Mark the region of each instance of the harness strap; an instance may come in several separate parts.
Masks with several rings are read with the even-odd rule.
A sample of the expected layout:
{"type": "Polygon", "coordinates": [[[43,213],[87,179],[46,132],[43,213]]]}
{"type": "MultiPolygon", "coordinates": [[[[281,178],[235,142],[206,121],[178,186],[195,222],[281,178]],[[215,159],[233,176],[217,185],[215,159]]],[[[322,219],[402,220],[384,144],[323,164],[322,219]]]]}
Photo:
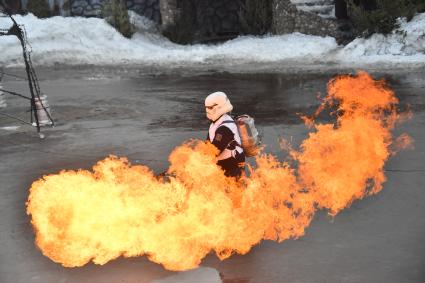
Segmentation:
{"type": "MultiPolygon", "coordinates": [[[[237,123],[233,120],[226,120],[222,122],[217,128],[217,129],[224,124],[232,124],[232,123],[236,124],[237,123]]],[[[239,147],[243,150],[243,148],[234,138],[233,140],[229,142],[230,143],[226,146],[226,150],[228,146],[234,141],[237,145],[239,147]]]]}

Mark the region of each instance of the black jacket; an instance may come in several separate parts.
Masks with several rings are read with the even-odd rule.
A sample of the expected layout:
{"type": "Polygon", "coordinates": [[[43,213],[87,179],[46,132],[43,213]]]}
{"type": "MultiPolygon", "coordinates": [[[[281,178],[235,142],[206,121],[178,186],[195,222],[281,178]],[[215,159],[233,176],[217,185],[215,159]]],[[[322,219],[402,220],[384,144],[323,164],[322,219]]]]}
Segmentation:
{"type": "MultiPolygon", "coordinates": [[[[233,151],[238,144],[235,139],[234,134],[229,128],[224,125],[221,125],[216,129],[214,138],[212,140],[212,144],[214,144],[220,152],[223,152],[226,148],[233,151]]],[[[238,154],[237,150],[235,156],[223,160],[219,160],[217,163],[224,171],[226,176],[239,177],[241,176],[244,170],[245,166],[245,155],[243,152],[238,154]]],[[[207,139],[211,140],[208,133],[207,139]]]]}

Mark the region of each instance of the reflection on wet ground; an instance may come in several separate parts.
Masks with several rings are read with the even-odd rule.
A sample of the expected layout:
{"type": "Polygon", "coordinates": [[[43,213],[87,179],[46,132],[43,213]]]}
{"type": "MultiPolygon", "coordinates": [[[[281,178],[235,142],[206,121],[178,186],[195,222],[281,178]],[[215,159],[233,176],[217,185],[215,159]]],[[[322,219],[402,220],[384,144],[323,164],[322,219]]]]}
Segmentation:
{"type": "MultiPolygon", "coordinates": [[[[94,75],[84,73],[79,77],[65,74],[60,78],[52,79],[40,74],[42,90],[48,95],[58,123],[63,124],[80,120],[100,120],[117,118],[117,120],[138,119],[151,129],[162,128],[182,128],[202,130],[208,122],[204,119],[203,99],[208,93],[218,90],[227,92],[234,105],[234,114],[252,113],[260,124],[297,124],[301,122],[298,114],[308,114],[313,112],[319,104],[317,96],[326,93],[326,83],[336,73],[312,74],[240,74],[218,73],[194,75],[167,75],[111,74],[107,72],[94,75]]],[[[415,110],[423,110],[423,104],[418,96],[423,87],[421,79],[421,72],[405,74],[376,74],[376,77],[385,78],[397,92],[402,104],[411,104],[415,110]]],[[[5,112],[22,113],[24,118],[27,110],[27,104],[14,97],[7,97],[8,106],[5,112]]],[[[15,79],[4,78],[4,86],[28,94],[26,83],[15,79]]],[[[9,121],[1,119],[0,126],[5,126],[9,121]]]]}

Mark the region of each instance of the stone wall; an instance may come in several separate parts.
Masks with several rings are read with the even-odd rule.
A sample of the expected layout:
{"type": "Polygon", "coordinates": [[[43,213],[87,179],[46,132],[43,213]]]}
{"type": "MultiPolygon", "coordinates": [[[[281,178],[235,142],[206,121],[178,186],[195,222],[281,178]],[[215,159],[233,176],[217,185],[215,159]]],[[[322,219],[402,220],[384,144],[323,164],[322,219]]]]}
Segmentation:
{"type": "Polygon", "coordinates": [[[178,13],[177,4],[177,0],[159,0],[159,7],[161,16],[162,28],[167,28],[167,27],[175,24],[177,19],[178,13]]]}
{"type": "MultiPolygon", "coordinates": [[[[126,2],[128,10],[132,10],[139,14],[144,16],[156,22],[157,23],[161,23],[161,15],[159,7],[159,0],[127,0],[126,2]]],[[[71,15],[75,16],[92,17],[101,17],[101,12],[103,6],[107,0],[73,0],[71,3],[71,15]]]]}
{"type": "Polygon", "coordinates": [[[235,37],[241,33],[241,27],[239,19],[239,14],[245,0],[159,0],[162,19],[162,28],[170,39],[175,42],[180,43],[183,41],[196,42],[201,42],[220,41],[235,37]]]}
{"type": "MultiPolygon", "coordinates": [[[[180,30],[179,25],[175,25],[179,18],[188,19],[192,22],[189,31],[194,42],[217,41],[228,39],[236,36],[242,33],[242,29],[239,14],[243,9],[246,0],[126,0],[127,8],[162,25],[163,30],[170,26],[180,30]],[[189,10],[183,8],[190,6],[189,10]],[[187,3],[191,5],[182,5],[187,3]]],[[[335,37],[340,42],[349,41],[353,36],[349,20],[340,20],[333,18],[324,18],[320,7],[324,7],[328,10],[332,3],[336,3],[334,0],[273,0],[272,34],[285,34],[297,32],[314,35],[335,37]]],[[[45,0],[53,1],[67,7],[64,15],[91,17],[101,17],[102,9],[107,0],[45,0]]],[[[338,3],[344,0],[336,0],[338,3]]]]}
{"type": "Polygon", "coordinates": [[[297,8],[299,10],[316,14],[317,15],[326,18],[335,18],[335,1],[333,0],[290,0],[290,2],[294,4],[297,8]]]}
{"type": "Polygon", "coordinates": [[[297,9],[295,5],[292,4],[290,0],[274,0],[273,21],[272,26],[274,34],[285,34],[295,32],[320,36],[326,36],[339,37],[340,35],[338,22],[334,19],[326,19],[315,14],[300,10],[297,9]]]}
{"type": "Polygon", "coordinates": [[[239,34],[241,30],[239,19],[239,12],[241,8],[241,1],[217,0],[195,0],[196,14],[196,22],[197,30],[196,32],[199,36],[210,37],[233,34],[239,34]]]}

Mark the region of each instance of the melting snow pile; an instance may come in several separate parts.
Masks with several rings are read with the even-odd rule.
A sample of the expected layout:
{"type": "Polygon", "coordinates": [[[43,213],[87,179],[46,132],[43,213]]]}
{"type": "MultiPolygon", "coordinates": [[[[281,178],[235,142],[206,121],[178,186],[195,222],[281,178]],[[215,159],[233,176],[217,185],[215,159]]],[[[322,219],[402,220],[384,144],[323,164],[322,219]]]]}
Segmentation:
{"type": "Polygon", "coordinates": [[[360,38],[356,39],[346,46],[341,53],[346,56],[351,58],[353,61],[359,58],[370,61],[382,61],[386,60],[393,61],[422,62],[425,58],[425,13],[417,15],[412,21],[408,22],[404,20],[400,20],[400,28],[385,36],[381,34],[373,34],[369,39],[360,38]]]}
{"type": "MultiPolygon", "coordinates": [[[[24,25],[33,51],[32,56],[34,63],[38,65],[69,64],[85,64],[108,65],[125,64],[158,65],[167,66],[171,65],[216,64],[231,65],[251,63],[290,62],[294,65],[301,62],[305,64],[313,63],[318,64],[328,63],[349,64],[355,63],[361,65],[369,62],[420,63],[425,59],[425,14],[418,14],[410,23],[403,22],[400,29],[387,36],[375,35],[368,39],[357,39],[345,47],[338,45],[334,38],[313,36],[296,33],[286,35],[261,37],[245,36],[217,45],[200,44],[185,46],[175,44],[160,35],[155,25],[145,18],[131,12],[131,17],[137,29],[137,33],[130,39],[125,38],[102,19],[73,17],[56,17],[45,19],[39,19],[31,14],[24,16],[15,16],[17,23],[24,25]]],[[[0,65],[12,66],[22,64],[21,48],[15,36],[2,36],[0,40],[0,65]]],[[[1,17],[0,28],[9,28],[12,22],[6,17],[1,17]]]]}

